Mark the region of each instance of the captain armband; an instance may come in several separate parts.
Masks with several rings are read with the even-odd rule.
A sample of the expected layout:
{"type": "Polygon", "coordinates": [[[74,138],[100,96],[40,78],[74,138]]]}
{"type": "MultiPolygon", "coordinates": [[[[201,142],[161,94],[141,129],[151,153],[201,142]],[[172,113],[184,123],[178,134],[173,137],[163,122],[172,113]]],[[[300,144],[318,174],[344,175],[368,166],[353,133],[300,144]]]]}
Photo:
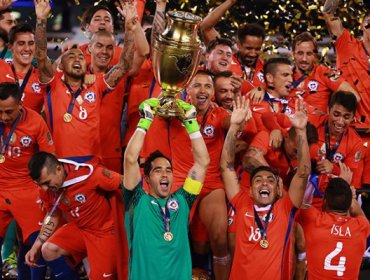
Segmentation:
{"type": "Polygon", "coordinates": [[[202,188],[203,184],[200,182],[192,179],[188,177],[187,177],[184,184],[183,189],[189,193],[194,195],[198,195],[200,192],[202,188]]]}

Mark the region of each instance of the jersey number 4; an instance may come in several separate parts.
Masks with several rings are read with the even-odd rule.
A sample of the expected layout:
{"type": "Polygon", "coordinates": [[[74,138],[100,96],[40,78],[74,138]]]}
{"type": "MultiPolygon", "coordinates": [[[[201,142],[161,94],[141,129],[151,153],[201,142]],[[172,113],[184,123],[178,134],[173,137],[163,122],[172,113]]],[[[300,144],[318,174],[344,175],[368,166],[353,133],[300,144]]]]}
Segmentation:
{"type": "Polygon", "coordinates": [[[326,256],[324,263],[324,269],[327,270],[335,271],[337,272],[337,276],[343,276],[344,272],[346,269],[345,267],[346,257],[343,256],[339,257],[339,262],[336,266],[331,263],[333,258],[335,257],[342,251],[343,247],[343,243],[341,242],[337,242],[336,247],[335,249],[326,256]]]}

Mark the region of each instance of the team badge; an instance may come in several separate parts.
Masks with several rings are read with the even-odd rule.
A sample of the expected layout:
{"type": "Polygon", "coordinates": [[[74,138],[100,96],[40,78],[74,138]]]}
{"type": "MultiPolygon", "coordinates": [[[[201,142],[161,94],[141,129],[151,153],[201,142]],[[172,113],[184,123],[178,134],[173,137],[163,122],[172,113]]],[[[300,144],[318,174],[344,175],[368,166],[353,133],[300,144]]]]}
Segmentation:
{"type": "Polygon", "coordinates": [[[93,92],[87,92],[84,97],[84,100],[89,103],[92,103],[96,101],[96,94],[93,92]]]}
{"type": "Polygon", "coordinates": [[[361,151],[357,151],[355,154],[354,159],[355,162],[359,162],[361,158],[361,151]]]}
{"type": "Polygon", "coordinates": [[[175,211],[177,211],[179,207],[177,200],[173,199],[170,199],[167,203],[167,207],[172,210],[175,211]]]}
{"type": "Polygon", "coordinates": [[[22,146],[23,147],[29,147],[32,143],[32,139],[28,136],[23,136],[22,138],[21,136],[20,143],[22,146]]]}
{"type": "Polygon", "coordinates": [[[215,128],[211,125],[206,125],[203,131],[203,132],[205,135],[206,136],[209,138],[215,137],[214,136],[215,132],[215,128]]]}
{"type": "Polygon", "coordinates": [[[82,204],[86,202],[86,196],[83,194],[76,194],[75,197],[75,201],[78,202],[82,204]]]}
{"type": "Polygon", "coordinates": [[[308,88],[310,92],[316,92],[318,89],[319,85],[317,81],[310,81],[308,84],[308,88]]]}
{"type": "Polygon", "coordinates": [[[259,80],[263,83],[265,82],[264,75],[262,72],[258,72],[257,76],[259,80]]]}
{"type": "Polygon", "coordinates": [[[333,157],[333,161],[336,163],[339,163],[339,161],[342,161],[344,157],[341,153],[335,153],[333,157]]]}
{"type": "Polygon", "coordinates": [[[48,141],[48,145],[53,145],[53,140],[50,132],[48,131],[46,134],[46,138],[48,141]]]}
{"type": "Polygon", "coordinates": [[[269,223],[273,221],[274,220],[274,216],[272,212],[270,214],[269,221],[267,221],[267,215],[269,214],[264,214],[262,217],[262,221],[266,222],[264,223],[268,222],[269,223]]]}
{"type": "Polygon", "coordinates": [[[291,107],[287,106],[286,106],[285,110],[285,114],[289,116],[293,114],[291,107]]]}
{"type": "Polygon", "coordinates": [[[36,82],[31,85],[33,86],[31,86],[33,91],[38,94],[41,92],[41,88],[39,84],[39,83],[36,82]]]}
{"type": "Polygon", "coordinates": [[[5,58],[4,61],[8,64],[12,64],[13,60],[13,58],[5,58]]]}

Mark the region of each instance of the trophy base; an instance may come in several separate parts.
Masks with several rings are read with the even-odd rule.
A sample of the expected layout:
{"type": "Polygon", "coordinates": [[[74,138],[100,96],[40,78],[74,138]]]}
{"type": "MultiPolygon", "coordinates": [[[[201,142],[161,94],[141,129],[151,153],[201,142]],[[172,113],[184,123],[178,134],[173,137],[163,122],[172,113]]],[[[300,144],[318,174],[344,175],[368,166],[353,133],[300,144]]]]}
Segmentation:
{"type": "Polygon", "coordinates": [[[184,113],[183,111],[178,105],[175,97],[165,96],[161,96],[163,97],[159,98],[160,103],[160,107],[156,108],[156,115],[163,118],[173,118],[175,117],[180,119],[184,118],[184,113]]]}

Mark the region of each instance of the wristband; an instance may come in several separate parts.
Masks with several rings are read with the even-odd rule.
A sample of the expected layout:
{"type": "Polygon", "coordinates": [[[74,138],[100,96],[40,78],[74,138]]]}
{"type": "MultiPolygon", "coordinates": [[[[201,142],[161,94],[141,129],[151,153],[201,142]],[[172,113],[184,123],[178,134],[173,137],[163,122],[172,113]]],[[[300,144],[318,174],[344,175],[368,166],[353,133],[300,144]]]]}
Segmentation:
{"type": "Polygon", "coordinates": [[[144,118],[142,118],[138,121],[140,122],[138,123],[137,127],[142,129],[146,131],[148,130],[151,125],[152,121],[149,120],[144,118]]]}
{"type": "Polygon", "coordinates": [[[199,131],[199,125],[197,121],[195,120],[191,120],[193,121],[184,121],[183,123],[189,135],[194,133],[195,132],[199,131]]]}

